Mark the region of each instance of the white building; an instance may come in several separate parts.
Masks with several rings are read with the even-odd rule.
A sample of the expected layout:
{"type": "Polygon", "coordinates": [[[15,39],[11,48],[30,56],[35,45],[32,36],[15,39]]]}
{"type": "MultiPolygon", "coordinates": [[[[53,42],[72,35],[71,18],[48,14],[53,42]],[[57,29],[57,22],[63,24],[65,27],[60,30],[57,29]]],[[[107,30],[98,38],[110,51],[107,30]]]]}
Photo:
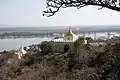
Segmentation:
{"type": "MultiPolygon", "coordinates": [[[[64,48],[66,44],[67,45],[69,46],[69,50],[67,51],[72,52],[74,51],[74,43],[77,39],[78,41],[79,36],[74,33],[73,33],[71,28],[70,27],[68,32],[64,34],[62,33],[55,37],[52,41],[55,42],[54,45],[56,47],[53,48],[55,52],[64,52],[64,48]]],[[[87,44],[87,40],[84,39],[84,44],[87,44]]]]}
{"type": "Polygon", "coordinates": [[[71,28],[70,27],[68,32],[64,34],[62,33],[58,36],[53,39],[52,41],[55,42],[73,42],[77,40],[78,38],[78,36],[77,35],[73,33],[71,28]]]}

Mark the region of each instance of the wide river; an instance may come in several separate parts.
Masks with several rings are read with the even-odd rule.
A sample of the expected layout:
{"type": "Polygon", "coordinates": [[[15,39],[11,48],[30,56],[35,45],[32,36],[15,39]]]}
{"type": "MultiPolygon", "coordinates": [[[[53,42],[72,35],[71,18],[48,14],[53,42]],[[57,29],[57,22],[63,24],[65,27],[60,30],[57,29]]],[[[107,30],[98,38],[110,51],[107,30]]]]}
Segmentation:
{"type": "Polygon", "coordinates": [[[42,42],[43,41],[49,41],[52,39],[50,38],[45,37],[43,38],[26,38],[12,39],[0,39],[0,51],[9,50],[7,51],[15,49],[16,50],[20,48],[22,44],[23,47],[24,46],[28,46],[34,44],[38,44],[42,42]]]}
{"type": "MultiPolygon", "coordinates": [[[[34,44],[38,44],[42,42],[43,41],[49,41],[54,38],[49,38],[45,37],[43,38],[25,38],[11,39],[0,39],[0,51],[2,51],[7,50],[7,51],[15,49],[16,50],[20,48],[21,46],[21,45],[25,47],[26,46],[28,46],[34,44]]],[[[107,37],[107,33],[96,33],[96,36],[95,34],[93,33],[89,33],[85,34],[86,37],[90,37],[94,38],[95,36],[97,37],[95,38],[104,37],[102,36],[107,37]]],[[[115,35],[111,35],[111,37],[114,36],[120,36],[120,33],[112,32],[110,33],[115,35]]],[[[82,36],[82,34],[78,34],[81,36],[82,36]]]]}

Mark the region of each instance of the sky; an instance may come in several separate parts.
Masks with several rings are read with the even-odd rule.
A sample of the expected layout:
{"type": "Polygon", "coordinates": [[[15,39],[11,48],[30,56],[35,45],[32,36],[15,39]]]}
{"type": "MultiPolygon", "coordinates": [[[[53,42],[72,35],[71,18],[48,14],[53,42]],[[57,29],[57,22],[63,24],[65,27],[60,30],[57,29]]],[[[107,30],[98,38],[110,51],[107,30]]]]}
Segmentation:
{"type": "Polygon", "coordinates": [[[43,17],[42,14],[44,9],[45,11],[46,4],[46,0],[0,0],[0,25],[18,25],[25,26],[23,25],[42,26],[83,26],[100,25],[120,25],[120,12],[115,11],[104,8],[101,10],[99,10],[97,9],[101,7],[91,6],[85,7],[80,9],[72,8],[60,9],[59,13],[58,11],[54,16],[47,18],[49,17],[43,17]]]}

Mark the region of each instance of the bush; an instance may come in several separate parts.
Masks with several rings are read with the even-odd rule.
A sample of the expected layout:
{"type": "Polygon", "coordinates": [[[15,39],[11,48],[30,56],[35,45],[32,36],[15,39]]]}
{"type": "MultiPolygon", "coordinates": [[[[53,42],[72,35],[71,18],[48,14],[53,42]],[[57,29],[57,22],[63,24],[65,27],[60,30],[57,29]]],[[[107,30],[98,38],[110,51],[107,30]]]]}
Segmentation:
{"type": "Polygon", "coordinates": [[[53,51],[54,42],[50,42],[44,41],[46,42],[42,42],[40,46],[41,50],[41,52],[45,54],[52,53],[53,51]]]}

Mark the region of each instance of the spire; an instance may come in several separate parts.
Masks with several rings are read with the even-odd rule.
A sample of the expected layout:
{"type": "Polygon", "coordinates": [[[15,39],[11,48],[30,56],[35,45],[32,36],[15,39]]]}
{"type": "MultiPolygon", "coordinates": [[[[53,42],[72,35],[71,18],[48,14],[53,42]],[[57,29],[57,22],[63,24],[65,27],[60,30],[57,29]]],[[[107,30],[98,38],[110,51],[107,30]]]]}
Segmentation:
{"type": "Polygon", "coordinates": [[[70,26],[69,28],[69,32],[72,32],[72,30],[70,26]]]}

